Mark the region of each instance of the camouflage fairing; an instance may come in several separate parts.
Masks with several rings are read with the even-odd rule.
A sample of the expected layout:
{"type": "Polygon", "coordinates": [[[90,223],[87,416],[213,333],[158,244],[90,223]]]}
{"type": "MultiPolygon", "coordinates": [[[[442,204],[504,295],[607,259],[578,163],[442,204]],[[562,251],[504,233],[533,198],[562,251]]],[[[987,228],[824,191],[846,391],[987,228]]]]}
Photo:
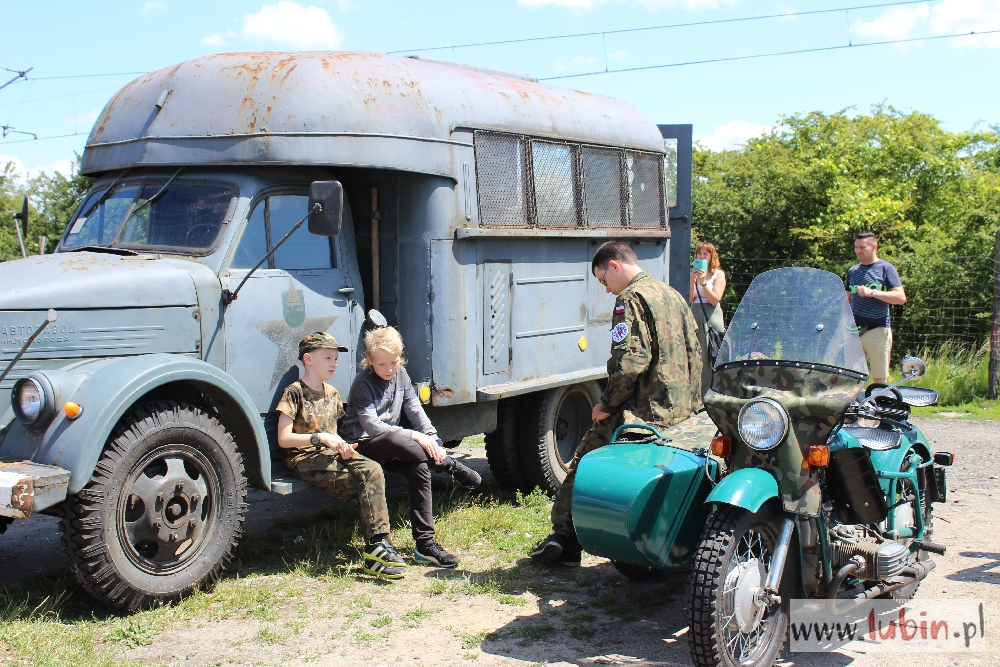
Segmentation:
{"type": "Polygon", "coordinates": [[[824,444],[851,402],[857,397],[863,386],[863,379],[836,372],[817,364],[788,365],[790,362],[753,361],[716,369],[714,384],[705,399],[706,410],[722,433],[732,438],[733,450],[729,463],[732,470],[753,467],[770,470],[777,478],[785,511],[812,516],[818,516],[821,502],[821,494],[817,479],[803,459],[809,445],[824,444]],[[770,398],[779,402],[789,415],[790,427],[786,440],[771,450],[759,452],[747,447],[740,438],[737,424],[740,411],[750,400],[757,398],[770,398]]]}

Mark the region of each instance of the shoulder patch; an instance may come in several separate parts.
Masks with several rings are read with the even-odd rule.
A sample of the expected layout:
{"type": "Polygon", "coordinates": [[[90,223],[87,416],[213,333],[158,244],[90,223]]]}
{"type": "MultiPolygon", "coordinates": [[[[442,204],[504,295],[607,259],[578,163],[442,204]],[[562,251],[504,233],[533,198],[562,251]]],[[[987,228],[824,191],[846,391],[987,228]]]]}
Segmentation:
{"type": "Polygon", "coordinates": [[[615,306],[614,311],[615,314],[624,314],[625,310],[625,306],[622,304],[620,304],[615,306]]]}
{"type": "Polygon", "coordinates": [[[612,339],[615,343],[619,343],[625,340],[628,334],[628,326],[624,323],[619,323],[614,326],[612,330],[612,339]]]}

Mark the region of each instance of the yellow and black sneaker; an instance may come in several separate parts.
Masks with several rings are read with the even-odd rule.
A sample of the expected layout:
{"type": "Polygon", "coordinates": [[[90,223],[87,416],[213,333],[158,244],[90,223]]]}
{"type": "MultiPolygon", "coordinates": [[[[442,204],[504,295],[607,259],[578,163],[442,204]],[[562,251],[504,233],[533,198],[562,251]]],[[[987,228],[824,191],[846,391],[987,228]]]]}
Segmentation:
{"type": "Polygon", "coordinates": [[[365,563],[363,571],[374,576],[387,579],[402,579],[405,575],[406,563],[387,539],[383,538],[376,541],[372,541],[367,544],[363,555],[365,563]]]}

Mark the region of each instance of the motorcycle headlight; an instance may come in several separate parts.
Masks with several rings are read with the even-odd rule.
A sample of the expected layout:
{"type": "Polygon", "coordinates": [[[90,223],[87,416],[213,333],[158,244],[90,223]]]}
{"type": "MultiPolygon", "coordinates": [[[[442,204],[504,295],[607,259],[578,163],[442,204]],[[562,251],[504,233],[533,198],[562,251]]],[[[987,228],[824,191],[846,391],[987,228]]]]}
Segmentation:
{"type": "Polygon", "coordinates": [[[786,437],[789,426],[788,416],[785,411],[777,401],[765,398],[752,401],[746,404],[740,411],[738,422],[739,433],[744,442],[752,449],[760,451],[770,450],[780,444],[786,437]]]}
{"type": "Polygon", "coordinates": [[[54,393],[50,383],[42,376],[33,374],[17,381],[13,387],[11,404],[18,419],[24,424],[37,426],[42,425],[51,418],[54,408],[54,393]]]}

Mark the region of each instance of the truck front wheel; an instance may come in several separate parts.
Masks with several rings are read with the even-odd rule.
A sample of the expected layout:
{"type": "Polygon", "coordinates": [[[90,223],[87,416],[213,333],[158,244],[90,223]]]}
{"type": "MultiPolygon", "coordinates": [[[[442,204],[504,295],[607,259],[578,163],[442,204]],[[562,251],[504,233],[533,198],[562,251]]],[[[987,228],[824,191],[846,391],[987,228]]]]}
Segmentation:
{"type": "Polygon", "coordinates": [[[219,577],[241,533],[246,506],[246,482],[242,458],[230,434],[218,420],[197,407],[178,402],[158,401],[136,406],[124,415],[107,443],[90,481],[69,505],[62,523],[64,539],[73,572],[86,590],[109,605],[128,610],[177,599],[185,593],[212,585],[219,577]]]}
{"type": "Polygon", "coordinates": [[[557,492],[568,472],[568,465],[572,460],[578,446],[592,424],[592,408],[600,399],[600,389],[595,381],[556,388],[523,396],[520,402],[518,431],[519,441],[519,454],[522,470],[529,487],[538,486],[551,493],[557,492]]]}

